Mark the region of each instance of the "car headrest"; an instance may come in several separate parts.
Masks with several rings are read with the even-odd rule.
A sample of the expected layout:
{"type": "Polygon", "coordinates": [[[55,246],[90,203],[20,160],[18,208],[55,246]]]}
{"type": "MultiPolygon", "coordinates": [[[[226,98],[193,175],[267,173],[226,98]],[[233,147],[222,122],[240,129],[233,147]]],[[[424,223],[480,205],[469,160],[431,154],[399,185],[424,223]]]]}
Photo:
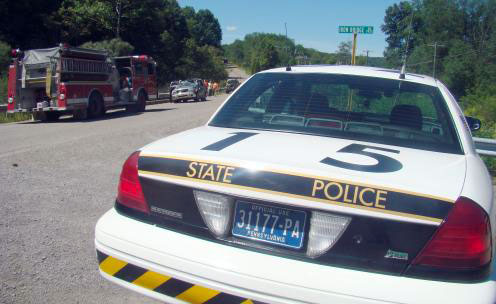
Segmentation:
{"type": "Polygon", "coordinates": [[[414,129],[421,130],[422,128],[422,115],[421,111],[419,107],[414,105],[397,105],[393,107],[390,116],[390,123],[392,124],[409,127],[414,129]]]}
{"type": "Polygon", "coordinates": [[[325,96],[321,94],[315,93],[311,96],[307,110],[307,114],[326,114],[330,113],[329,102],[326,96],[325,96]]]}

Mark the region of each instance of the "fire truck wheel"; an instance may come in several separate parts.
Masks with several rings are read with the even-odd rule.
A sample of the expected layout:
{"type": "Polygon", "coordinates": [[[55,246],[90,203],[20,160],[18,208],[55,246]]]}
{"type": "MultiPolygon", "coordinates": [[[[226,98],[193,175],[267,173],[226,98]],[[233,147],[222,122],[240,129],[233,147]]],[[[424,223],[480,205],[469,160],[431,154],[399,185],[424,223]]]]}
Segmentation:
{"type": "Polygon", "coordinates": [[[77,120],[84,120],[88,118],[88,112],[85,110],[83,109],[73,110],[73,118],[77,120]]]}
{"type": "Polygon", "coordinates": [[[144,112],[146,107],[146,95],[142,92],[140,92],[138,96],[137,107],[137,112],[144,112]]]}
{"type": "Polygon", "coordinates": [[[60,117],[61,114],[58,112],[46,112],[46,117],[47,121],[57,121],[60,117]]]}
{"type": "Polygon", "coordinates": [[[45,121],[47,120],[47,116],[46,116],[45,112],[33,112],[33,120],[38,121],[45,121]]]}
{"type": "Polygon", "coordinates": [[[100,116],[103,115],[103,106],[104,108],[102,97],[98,94],[92,94],[90,97],[88,106],[87,111],[88,117],[91,118],[95,118],[100,116]]]}

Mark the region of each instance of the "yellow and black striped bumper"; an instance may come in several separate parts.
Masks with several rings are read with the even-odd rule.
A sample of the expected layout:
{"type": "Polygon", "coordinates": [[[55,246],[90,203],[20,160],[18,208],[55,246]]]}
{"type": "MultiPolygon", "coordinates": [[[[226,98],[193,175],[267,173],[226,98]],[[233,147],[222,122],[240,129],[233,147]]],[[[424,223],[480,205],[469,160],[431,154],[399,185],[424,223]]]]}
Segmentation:
{"type": "Polygon", "coordinates": [[[183,301],[195,304],[199,303],[210,304],[216,303],[219,304],[228,304],[232,303],[251,304],[260,303],[243,298],[189,283],[140,267],[131,264],[107,255],[97,250],[97,256],[100,270],[113,277],[120,279],[138,286],[167,296],[176,298],[183,301]]]}

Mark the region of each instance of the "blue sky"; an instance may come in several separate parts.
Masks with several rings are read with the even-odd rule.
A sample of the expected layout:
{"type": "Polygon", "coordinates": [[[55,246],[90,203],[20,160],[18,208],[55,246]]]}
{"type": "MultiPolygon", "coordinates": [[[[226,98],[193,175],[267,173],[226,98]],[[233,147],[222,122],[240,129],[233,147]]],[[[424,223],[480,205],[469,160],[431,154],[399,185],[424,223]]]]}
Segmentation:
{"type": "Polygon", "coordinates": [[[380,29],[387,7],[401,0],[343,0],[339,1],[331,0],[243,0],[178,0],[181,7],[192,6],[195,10],[208,9],[218,18],[223,34],[223,43],[230,43],[237,39],[242,39],[247,33],[260,32],[281,34],[285,33],[284,23],[287,22],[288,37],[295,40],[297,44],[327,52],[335,52],[340,42],[352,39],[352,34],[338,34],[338,25],[368,25],[374,27],[374,33],[370,35],[359,35],[357,44],[358,54],[364,54],[365,49],[371,50],[370,56],[381,56],[386,45],[385,36],[380,29]]]}

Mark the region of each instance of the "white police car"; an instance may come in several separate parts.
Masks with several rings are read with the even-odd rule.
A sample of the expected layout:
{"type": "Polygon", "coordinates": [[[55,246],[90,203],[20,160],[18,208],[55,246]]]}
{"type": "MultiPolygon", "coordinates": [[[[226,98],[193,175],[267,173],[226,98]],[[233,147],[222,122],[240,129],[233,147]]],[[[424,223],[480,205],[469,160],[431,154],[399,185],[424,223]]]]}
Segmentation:
{"type": "Polygon", "coordinates": [[[115,206],[97,222],[95,242],[101,274],[110,281],[169,303],[496,303],[496,277],[493,265],[496,223],[491,180],[486,168],[475,151],[468,124],[453,97],[442,83],[426,76],[410,74],[401,75],[396,71],[373,68],[342,66],[298,66],[288,69],[274,69],[256,74],[236,90],[205,126],[161,139],[132,154],[123,167],[115,206]]]}

